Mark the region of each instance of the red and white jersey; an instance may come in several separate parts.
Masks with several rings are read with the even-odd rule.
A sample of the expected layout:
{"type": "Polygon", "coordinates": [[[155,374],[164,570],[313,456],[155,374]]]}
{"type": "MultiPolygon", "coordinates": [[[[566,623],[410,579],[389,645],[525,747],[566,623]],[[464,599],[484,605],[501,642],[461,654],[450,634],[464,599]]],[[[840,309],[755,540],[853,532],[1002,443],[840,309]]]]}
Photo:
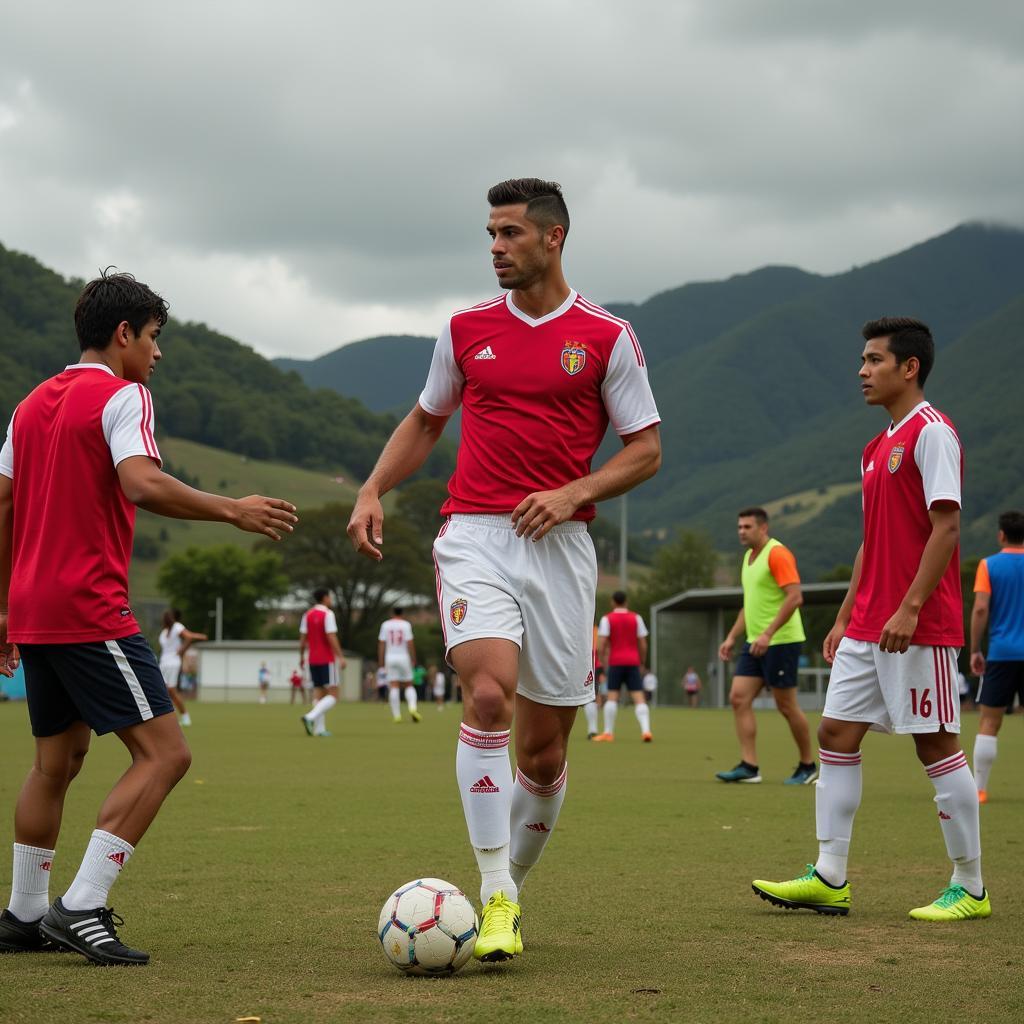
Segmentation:
{"type": "MultiPolygon", "coordinates": [[[[630,325],[571,291],[561,307],[536,320],[516,308],[511,292],[452,315],[437,341],[426,385],[418,402],[431,415],[448,416],[463,403],[461,442],[443,513],[509,514],[528,493],[557,488],[589,474],[592,460],[610,421],[619,435],[629,435],[661,422],[648,380],[644,356],[630,325]]],[[[596,515],[593,504],[579,508],[574,518],[587,521],[596,515]]]]}
{"type": "MultiPolygon", "coordinates": [[[[862,459],[864,544],[861,572],[853,613],[845,635],[853,639],[877,643],[885,623],[896,611],[918,571],[922,554],[932,529],[928,511],[939,500],[960,504],[964,454],[951,420],[926,402],[921,403],[898,424],[893,424],[865,447],[862,459]]],[[[958,647],[963,645],[962,605],[958,545],[939,584],[922,607],[911,643],[915,645],[958,647]]]]}
{"type": "Polygon", "coordinates": [[[140,632],[128,598],[128,572],[133,540],[135,508],[122,491],[115,467],[131,456],[146,456],[161,464],[153,433],[153,407],[150,392],[142,385],[124,380],[103,364],[74,364],[35,388],[16,408],[0,458],[0,473],[12,480],[13,502],[12,568],[9,595],[8,640],[23,643],[81,643],[122,638],[140,632]]]}
{"type": "Polygon", "coordinates": [[[333,664],[336,656],[327,638],[328,634],[337,634],[338,630],[335,612],[324,604],[317,604],[305,612],[300,622],[299,633],[307,637],[309,652],[309,665],[333,664]]]}
{"type": "Polygon", "coordinates": [[[616,608],[601,618],[598,628],[598,636],[610,639],[608,658],[608,666],[641,666],[638,640],[648,636],[648,630],[641,616],[624,608],[616,608]]]}
{"type": "Polygon", "coordinates": [[[385,660],[390,660],[396,658],[405,658],[409,656],[408,643],[413,640],[413,631],[409,622],[401,618],[391,618],[382,624],[379,631],[378,641],[385,643],[385,660]]]}

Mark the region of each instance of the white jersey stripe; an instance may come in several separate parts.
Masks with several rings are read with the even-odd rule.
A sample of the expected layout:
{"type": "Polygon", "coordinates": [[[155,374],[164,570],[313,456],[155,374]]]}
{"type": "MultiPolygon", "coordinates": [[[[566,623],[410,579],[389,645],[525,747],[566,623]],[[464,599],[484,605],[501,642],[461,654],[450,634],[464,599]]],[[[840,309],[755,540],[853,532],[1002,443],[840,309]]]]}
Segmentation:
{"type": "Polygon", "coordinates": [[[111,654],[127,685],[134,699],[143,721],[154,718],[152,710],[140,683],[126,656],[116,641],[107,641],[105,646],[111,654]]]}
{"type": "Polygon", "coordinates": [[[146,453],[152,458],[157,458],[157,449],[151,433],[150,425],[152,420],[152,399],[147,389],[140,384],[136,384],[141,398],[142,413],[140,424],[140,432],[146,453]]]}
{"type": "Polygon", "coordinates": [[[645,365],[644,358],[638,342],[628,322],[602,311],[598,312],[599,307],[593,308],[578,299],[576,305],[581,311],[602,320],[616,324],[626,331],[630,338],[639,367],[645,365]]]}
{"type": "Polygon", "coordinates": [[[475,306],[469,307],[463,309],[457,310],[450,315],[453,317],[465,313],[477,311],[493,307],[505,301],[504,296],[499,296],[488,300],[487,300],[475,306]]]}

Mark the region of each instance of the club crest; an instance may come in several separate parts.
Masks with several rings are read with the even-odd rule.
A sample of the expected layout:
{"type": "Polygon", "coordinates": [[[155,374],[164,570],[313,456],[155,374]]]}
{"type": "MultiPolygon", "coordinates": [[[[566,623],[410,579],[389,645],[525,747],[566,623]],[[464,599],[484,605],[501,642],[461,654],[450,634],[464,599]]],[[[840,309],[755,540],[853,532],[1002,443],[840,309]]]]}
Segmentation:
{"type": "Polygon", "coordinates": [[[905,445],[901,444],[896,446],[891,450],[888,462],[888,468],[890,473],[895,473],[901,464],[905,449],[905,445]]]}
{"type": "Polygon", "coordinates": [[[459,626],[465,618],[468,610],[468,603],[466,599],[462,598],[458,598],[451,603],[450,610],[450,617],[453,624],[459,626]]]}
{"type": "Polygon", "coordinates": [[[577,375],[586,365],[586,350],[583,344],[566,339],[561,356],[561,366],[569,376],[577,375]]]}

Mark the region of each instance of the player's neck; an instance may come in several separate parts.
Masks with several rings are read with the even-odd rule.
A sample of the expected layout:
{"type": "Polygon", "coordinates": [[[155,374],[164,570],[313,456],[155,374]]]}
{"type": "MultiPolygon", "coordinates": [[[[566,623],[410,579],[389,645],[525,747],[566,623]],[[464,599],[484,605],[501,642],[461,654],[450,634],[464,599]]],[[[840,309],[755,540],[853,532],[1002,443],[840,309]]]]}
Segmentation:
{"type": "Polygon", "coordinates": [[[919,405],[925,400],[924,392],[916,388],[901,395],[890,404],[885,407],[892,420],[893,424],[899,424],[919,405]]]}
{"type": "Polygon", "coordinates": [[[124,378],[124,372],[123,365],[118,353],[114,351],[100,350],[90,348],[83,351],[79,363],[84,364],[99,364],[107,366],[116,376],[124,378]]]}
{"type": "Polygon", "coordinates": [[[766,546],[770,538],[767,535],[764,539],[757,543],[749,549],[749,559],[750,563],[753,563],[766,546]]]}
{"type": "Polygon", "coordinates": [[[532,319],[539,319],[559,308],[567,299],[571,290],[560,271],[556,274],[540,280],[525,289],[513,289],[512,294],[512,301],[518,309],[532,319]]]}

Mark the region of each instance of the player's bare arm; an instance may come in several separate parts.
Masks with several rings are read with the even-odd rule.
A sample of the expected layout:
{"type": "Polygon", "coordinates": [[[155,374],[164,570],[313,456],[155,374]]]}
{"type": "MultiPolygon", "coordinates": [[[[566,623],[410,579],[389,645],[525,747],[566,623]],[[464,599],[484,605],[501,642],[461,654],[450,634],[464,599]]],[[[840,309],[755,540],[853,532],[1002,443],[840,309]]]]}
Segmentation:
{"type": "Polygon", "coordinates": [[[723,642],[719,645],[718,654],[721,661],[726,662],[730,661],[732,657],[735,643],[737,638],[745,634],[745,618],[743,609],[741,607],[732,627],[723,642]]]}
{"type": "Polygon", "coordinates": [[[307,634],[304,633],[300,634],[299,651],[299,663],[300,667],[304,667],[306,663],[306,653],[308,646],[308,641],[307,634]]]}
{"type": "Polygon", "coordinates": [[[863,543],[859,548],[855,558],[850,583],[834,624],[823,643],[823,657],[827,665],[833,665],[835,654],[848,626],[853,610],[860,579],[863,554],[863,543]]]}
{"type": "Polygon", "coordinates": [[[340,669],[344,669],[347,663],[343,653],[343,651],[336,633],[327,633],[327,639],[340,669]]]}
{"type": "Polygon", "coordinates": [[[413,640],[409,640],[407,646],[411,664],[416,665],[416,660],[415,645],[413,640]]]}
{"type": "Polygon", "coordinates": [[[8,597],[11,573],[13,518],[13,491],[11,479],[0,474],[0,675],[12,677],[19,662],[19,653],[16,645],[7,642],[7,627],[8,597]]]}
{"type": "Polygon", "coordinates": [[[777,614],[763,633],[755,639],[750,648],[750,653],[756,657],[763,656],[767,650],[774,635],[791,618],[793,614],[803,603],[802,589],[799,583],[786,584],[782,589],[786,596],[777,614]]]}
{"type": "Polygon", "coordinates": [[[982,641],[987,631],[989,618],[990,594],[986,592],[975,592],[970,624],[970,671],[974,676],[979,677],[985,673],[986,663],[985,656],[981,649],[982,641]]]}
{"type": "Polygon", "coordinates": [[[385,668],[385,645],[384,641],[378,641],[378,668],[385,668]]]}
{"type": "Polygon", "coordinates": [[[632,434],[622,436],[623,448],[597,471],[554,490],[535,492],[525,497],[513,511],[512,518],[518,536],[528,536],[536,542],[553,527],[570,519],[581,506],[597,502],[623,494],[654,475],[661,465],[661,448],[660,433],[656,425],[632,434]]]}
{"type": "Polygon", "coordinates": [[[608,667],[608,658],[610,646],[610,638],[606,637],[599,637],[597,657],[598,664],[608,667]]]}
{"type": "Polygon", "coordinates": [[[117,470],[122,490],[130,502],[150,512],[172,518],[224,522],[246,532],[258,533],[279,541],[282,534],[292,532],[297,519],[295,506],[285,500],[254,495],[238,499],[207,493],[191,487],[164,472],[148,456],[133,456],[118,463],[117,470]]]}
{"type": "Polygon", "coordinates": [[[379,562],[383,557],[380,547],[383,542],[383,511],[380,500],[382,496],[418,470],[423,464],[443,432],[449,417],[430,414],[417,404],[394,431],[384,448],[371,474],[360,490],[346,531],[357,552],[379,562]]]}
{"type": "Polygon", "coordinates": [[[929,513],[932,529],[922,555],[918,570],[899,607],[883,628],[879,641],[880,650],[890,653],[906,653],[916,627],[921,608],[940,581],[959,542],[960,530],[960,508],[953,502],[935,502],[929,513]]]}

